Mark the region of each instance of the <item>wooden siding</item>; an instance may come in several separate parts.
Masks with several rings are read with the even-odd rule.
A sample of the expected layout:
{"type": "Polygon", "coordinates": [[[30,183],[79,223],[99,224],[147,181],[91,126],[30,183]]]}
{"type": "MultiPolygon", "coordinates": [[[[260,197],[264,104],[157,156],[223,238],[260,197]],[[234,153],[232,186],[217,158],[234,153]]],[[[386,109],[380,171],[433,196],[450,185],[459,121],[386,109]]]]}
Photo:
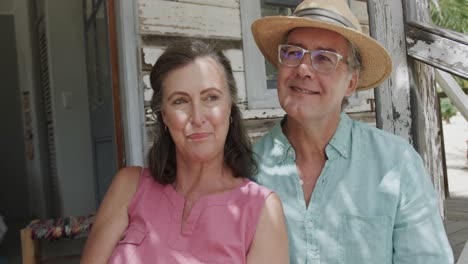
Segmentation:
{"type": "MultiPolygon", "coordinates": [[[[247,87],[245,77],[245,69],[244,52],[241,39],[240,0],[178,0],[174,1],[156,0],[139,0],[138,6],[140,23],[139,27],[141,39],[141,72],[143,87],[143,93],[145,109],[145,122],[148,138],[151,142],[151,127],[154,122],[154,118],[150,109],[150,102],[153,92],[150,85],[149,72],[157,59],[174,40],[186,37],[192,37],[219,41],[225,51],[226,56],[230,59],[238,88],[239,98],[238,104],[243,113],[243,117],[246,121],[247,129],[252,139],[255,140],[261,136],[273,126],[275,122],[285,114],[281,108],[274,108],[273,105],[258,109],[249,109],[247,99],[247,87]]],[[[374,90],[368,90],[350,98],[350,104],[346,110],[355,118],[375,124],[374,103],[374,90]]],[[[358,18],[365,33],[368,34],[368,25],[367,4],[363,2],[352,0],[349,5],[358,18]]],[[[245,34],[250,34],[250,24],[244,29],[249,31],[245,34]]],[[[256,73],[255,78],[261,81],[261,77],[256,73]]],[[[257,49],[252,41],[253,48],[257,49]]]]}
{"type": "Polygon", "coordinates": [[[141,35],[184,36],[221,39],[241,40],[240,19],[238,1],[234,0],[214,1],[181,1],[177,2],[173,1],[155,0],[139,0],[138,4],[139,18],[139,29],[141,35]]]}

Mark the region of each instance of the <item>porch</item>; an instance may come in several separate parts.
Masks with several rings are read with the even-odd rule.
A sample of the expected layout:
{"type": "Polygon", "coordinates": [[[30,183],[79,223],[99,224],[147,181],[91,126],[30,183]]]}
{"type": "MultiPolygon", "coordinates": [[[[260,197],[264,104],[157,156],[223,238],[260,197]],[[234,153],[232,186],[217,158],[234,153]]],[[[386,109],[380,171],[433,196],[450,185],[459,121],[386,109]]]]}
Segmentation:
{"type": "Polygon", "coordinates": [[[464,250],[464,256],[463,262],[455,262],[458,264],[463,264],[468,263],[468,201],[468,197],[460,197],[456,198],[448,198],[446,201],[446,210],[447,218],[445,222],[447,234],[454,253],[455,260],[459,259],[463,250],[464,250]]]}

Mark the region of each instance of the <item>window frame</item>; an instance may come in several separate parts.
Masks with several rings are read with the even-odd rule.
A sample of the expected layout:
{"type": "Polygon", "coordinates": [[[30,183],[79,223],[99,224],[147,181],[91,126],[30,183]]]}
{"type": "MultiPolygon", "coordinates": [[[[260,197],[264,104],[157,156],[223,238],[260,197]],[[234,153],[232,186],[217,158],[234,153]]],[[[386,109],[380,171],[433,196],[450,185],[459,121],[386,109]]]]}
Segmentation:
{"type": "Polygon", "coordinates": [[[277,95],[277,89],[267,89],[265,59],[257,47],[251,31],[251,24],[257,19],[261,17],[261,4],[259,0],[240,0],[240,6],[241,24],[244,60],[244,69],[246,86],[247,102],[248,109],[255,109],[278,108],[280,107],[277,95]]]}

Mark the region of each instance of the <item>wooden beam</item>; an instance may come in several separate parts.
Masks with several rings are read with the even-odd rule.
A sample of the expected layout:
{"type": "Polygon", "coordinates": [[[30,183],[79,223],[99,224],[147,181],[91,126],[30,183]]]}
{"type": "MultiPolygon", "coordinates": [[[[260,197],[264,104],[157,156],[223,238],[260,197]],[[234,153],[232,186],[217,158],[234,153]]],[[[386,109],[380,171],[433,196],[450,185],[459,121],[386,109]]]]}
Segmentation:
{"type": "Polygon", "coordinates": [[[445,72],[436,69],[436,77],[437,81],[442,88],[451,100],[455,106],[457,108],[468,122],[468,98],[462,89],[451,75],[445,72]]]}
{"type": "Polygon", "coordinates": [[[468,36],[458,33],[452,32],[422,23],[411,21],[406,27],[406,41],[408,49],[408,55],[418,60],[466,79],[468,79],[468,36]]]}

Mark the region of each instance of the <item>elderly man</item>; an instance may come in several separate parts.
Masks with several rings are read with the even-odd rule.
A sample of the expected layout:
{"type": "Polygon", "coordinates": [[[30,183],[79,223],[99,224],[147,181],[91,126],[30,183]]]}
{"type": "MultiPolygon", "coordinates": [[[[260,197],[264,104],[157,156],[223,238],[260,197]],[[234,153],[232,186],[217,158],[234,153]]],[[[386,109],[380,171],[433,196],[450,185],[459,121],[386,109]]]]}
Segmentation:
{"type": "Polygon", "coordinates": [[[305,0],[296,9],[292,16],[276,16],[259,19],[252,24],[252,32],[259,48],[268,61],[278,67],[278,95],[281,106],[287,114],[278,124],[254,146],[259,159],[259,171],[254,180],[276,191],[283,203],[288,227],[291,263],[379,263],[444,264],[453,262],[453,256],[438,209],[437,195],[420,157],[414,149],[401,138],[350,119],[342,110],[346,104],[346,99],[356,91],[374,88],[390,76],[392,66],[389,54],[379,43],[362,33],[359,23],[344,0],[305,0]]]}

